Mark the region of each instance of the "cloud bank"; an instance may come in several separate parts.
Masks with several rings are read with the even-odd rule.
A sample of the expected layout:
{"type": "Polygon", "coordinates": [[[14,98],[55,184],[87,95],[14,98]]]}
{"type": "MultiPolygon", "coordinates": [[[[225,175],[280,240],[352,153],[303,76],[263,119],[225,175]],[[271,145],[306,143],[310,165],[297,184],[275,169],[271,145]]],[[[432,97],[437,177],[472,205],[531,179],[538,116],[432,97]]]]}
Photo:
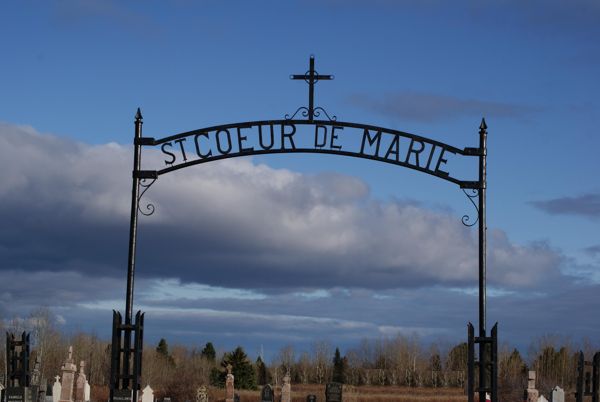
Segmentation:
{"type": "Polygon", "coordinates": [[[563,197],[554,199],[530,202],[533,206],[542,211],[552,215],[573,215],[596,219],[600,217],[600,194],[596,193],[589,193],[573,197],[563,197]]]}
{"type": "MultiPolygon", "coordinates": [[[[216,286],[279,290],[305,288],[351,287],[381,289],[438,285],[469,286],[477,281],[476,243],[473,231],[461,225],[459,218],[450,213],[431,210],[409,201],[383,202],[372,198],[365,183],[355,178],[331,173],[311,176],[255,164],[249,158],[222,162],[161,177],[145,197],[157,207],[157,214],[140,220],[138,275],[146,277],[173,278],[216,286]]],[[[0,151],[5,178],[0,186],[0,196],[4,207],[0,214],[6,225],[0,239],[4,245],[0,255],[10,269],[37,271],[41,269],[51,271],[75,270],[89,275],[120,277],[126,253],[130,196],[130,149],[116,144],[92,146],[38,133],[31,128],[2,125],[0,151]]],[[[527,288],[558,275],[561,257],[547,247],[514,245],[502,231],[493,231],[490,240],[490,273],[495,285],[527,288]]],[[[158,163],[156,155],[146,154],[146,164],[158,163]]]]}
{"type": "Polygon", "coordinates": [[[407,90],[400,90],[388,93],[377,99],[366,95],[355,95],[349,98],[351,103],[366,110],[387,116],[424,122],[431,122],[466,116],[477,119],[482,117],[509,118],[523,118],[538,110],[528,106],[484,100],[462,98],[446,95],[407,90]]]}
{"type": "MultiPolygon", "coordinates": [[[[252,159],[239,159],[213,163],[160,177],[143,198],[158,208],[152,217],[140,217],[136,279],[136,307],[148,312],[148,334],[167,335],[180,339],[220,339],[235,345],[243,334],[252,344],[305,342],[322,336],[353,343],[362,337],[391,335],[396,332],[415,332],[427,337],[455,333],[476,317],[477,254],[475,232],[461,225],[459,215],[403,200],[383,201],[372,198],[367,184],[353,177],[331,173],[308,175],[255,163],[252,159]]],[[[0,256],[3,279],[0,283],[0,313],[7,317],[44,304],[57,310],[69,326],[99,325],[107,334],[110,327],[110,309],[122,307],[125,289],[131,178],[131,149],[117,144],[89,145],[37,132],[34,128],[0,123],[0,167],[5,174],[0,182],[0,256]]],[[[520,303],[514,294],[540,297],[527,308],[532,309],[554,291],[567,295],[576,282],[560,272],[566,258],[546,243],[516,244],[501,229],[489,229],[488,274],[491,298],[501,307],[520,303]]],[[[160,156],[147,151],[143,156],[145,169],[160,165],[160,156]]],[[[503,317],[502,309],[491,304],[491,310],[503,317]]]]}

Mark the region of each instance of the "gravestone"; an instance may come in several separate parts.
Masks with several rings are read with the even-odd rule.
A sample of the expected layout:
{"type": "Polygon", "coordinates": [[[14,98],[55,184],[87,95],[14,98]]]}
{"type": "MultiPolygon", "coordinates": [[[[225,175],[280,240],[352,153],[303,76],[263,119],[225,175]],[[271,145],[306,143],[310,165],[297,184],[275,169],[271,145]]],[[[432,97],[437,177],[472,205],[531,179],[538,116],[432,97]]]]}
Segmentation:
{"type": "Polygon", "coordinates": [[[564,391],[561,387],[557,386],[552,390],[551,402],[565,402],[565,398],[564,391]]]}
{"type": "Polygon", "coordinates": [[[80,370],[77,377],[76,381],[75,392],[75,402],[86,402],[85,395],[85,385],[87,381],[86,376],[84,372],[85,368],[85,362],[81,360],[80,365],[80,370]]]}
{"type": "Polygon", "coordinates": [[[68,356],[66,360],[61,369],[62,371],[61,391],[60,398],[60,402],[73,402],[73,390],[75,377],[75,373],[77,368],[73,361],[73,351],[72,346],[69,346],[68,356]]]}
{"type": "Polygon", "coordinates": [[[84,386],[84,401],[87,402],[91,401],[91,388],[89,383],[87,379],[84,386]]]}
{"type": "Polygon", "coordinates": [[[154,395],[153,390],[148,384],[142,391],[141,401],[144,402],[154,402],[154,395]]]}
{"type": "Polygon", "coordinates": [[[266,385],[262,388],[261,393],[261,397],[260,401],[263,402],[274,402],[274,393],[272,388],[270,385],[266,385]]]}
{"type": "Polygon", "coordinates": [[[52,387],[52,401],[55,402],[59,402],[61,394],[61,391],[62,387],[60,381],[60,376],[56,376],[55,378],[55,382],[52,387]]]}
{"type": "Polygon", "coordinates": [[[196,402],[208,402],[208,392],[206,386],[202,386],[198,388],[196,394],[196,402]]]}
{"type": "Polygon", "coordinates": [[[113,401],[116,402],[131,402],[132,398],[132,391],[130,390],[114,390],[113,393],[113,401]]]}
{"type": "Polygon", "coordinates": [[[235,395],[234,390],[234,376],[232,373],[232,367],[231,365],[227,365],[227,369],[228,373],[226,377],[226,402],[235,402],[234,399],[235,395]]]}
{"type": "Polygon", "coordinates": [[[41,377],[40,380],[37,396],[37,401],[40,402],[45,402],[49,389],[47,381],[44,377],[41,377]]]}
{"type": "Polygon", "coordinates": [[[290,374],[288,373],[284,376],[283,381],[283,383],[281,391],[281,402],[291,402],[291,381],[290,374]]]}
{"type": "Polygon", "coordinates": [[[171,398],[169,397],[164,397],[162,401],[163,402],[172,402],[171,398]]]}
{"type": "Polygon", "coordinates": [[[306,402],[317,402],[317,397],[314,395],[312,394],[307,396],[306,402]]]}
{"type": "Polygon", "coordinates": [[[27,388],[23,387],[7,387],[5,391],[6,402],[26,402],[26,396],[27,388]]]}
{"type": "Polygon", "coordinates": [[[539,397],[537,402],[548,402],[546,398],[542,395],[540,396],[539,397]]]}
{"type": "Polygon", "coordinates": [[[328,383],[326,386],[326,402],[342,402],[342,384],[333,382],[334,383],[328,383]]]}
{"type": "Polygon", "coordinates": [[[240,402],[240,398],[239,394],[235,393],[237,394],[234,394],[234,402],[240,402]]]}
{"type": "Polygon", "coordinates": [[[538,402],[539,396],[539,391],[535,388],[536,372],[534,371],[529,371],[528,374],[528,387],[526,391],[527,398],[527,402],[538,402]]]}

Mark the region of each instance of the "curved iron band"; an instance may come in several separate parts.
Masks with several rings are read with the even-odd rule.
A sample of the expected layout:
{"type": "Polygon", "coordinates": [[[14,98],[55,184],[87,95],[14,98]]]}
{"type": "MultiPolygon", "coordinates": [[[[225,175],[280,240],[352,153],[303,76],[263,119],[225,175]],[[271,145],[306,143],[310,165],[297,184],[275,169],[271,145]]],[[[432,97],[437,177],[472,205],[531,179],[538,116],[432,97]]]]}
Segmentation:
{"type": "Polygon", "coordinates": [[[163,143],[198,134],[240,127],[241,128],[247,128],[260,125],[264,126],[272,124],[277,125],[285,124],[286,125],[312,125],[337,126],[360,129],[365,129],[373,131],[379,131],[394,135],[398,135],[412,139],[429,143],[441,147],[458,154],[463,155],[474,156],[467,153],[462,149],[425,137],[397,130],[371,125],[339,121],[321,120],[288,120],[283,119],[279,120],[269,120],[242,122],[213,126],[181,133],[158,139],[154,139],[151,144],[143,144],[146,145],[159,145],[163,143]]]}
{"type": "Polygon", "coordinates": [[[270,154],[298,153],[332,154],[337,155],[354,157],[388,163],[405,167],[435,176],[458,185],[463,188],[473,188],[475,184],[472,182],[463,181],[452,177],[439,174],[436,174],[432,171],[405,163],[374,156],[361,154],[352,152],[326,149],[300,148],[294,149],[257,150],[249,152],[240,152],[199,159],[184,163],[172,166],[156,171],[158,176],[194,165],[200,164],[237,157],[270,154]]]}

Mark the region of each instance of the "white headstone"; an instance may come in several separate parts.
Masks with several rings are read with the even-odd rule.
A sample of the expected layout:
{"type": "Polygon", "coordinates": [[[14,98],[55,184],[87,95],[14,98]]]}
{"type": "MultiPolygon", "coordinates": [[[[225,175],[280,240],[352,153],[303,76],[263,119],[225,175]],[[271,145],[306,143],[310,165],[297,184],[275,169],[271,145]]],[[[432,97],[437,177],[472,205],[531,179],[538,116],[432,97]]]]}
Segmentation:
{"type": "Polygon", "coordinates": [[[536,372],[534,371],[529,371],[528,374],[528,389],[535,389],[536,376],[536,372]]]}
{"type": "Polygon", "coordinates": [[[84,386],[84,400],[85,402],[89,402],[91,399],[91,388],[89,383],[87,379],[84,386]]]}
{"type": "Polygon", "coordinates": [[[540,397],[539,395],[538,402],[548,402],[546,398],[542,395],[540,397]]]}
{"type": "Polygon", "coordinates": [[[52,398],[53,402],[59,402],[62,390],[62,387],[60,381],[60,376],[56,376],[55,379],[55,383],[53,384],[52,391],[52,398]]]}
{"type": "Polygon", "coordinates": [[[556,386],[553,390],[551,400],[552,398],[552,402],[564,402],[565,398],[564,397],[564,390],[558,386],[556,386]]]}
{"type": "Polygon", "coordinates": [[[154,396],[152,388],[148,385],[143,389],[142,394],[142,402],[154,402],[154,396]]]}

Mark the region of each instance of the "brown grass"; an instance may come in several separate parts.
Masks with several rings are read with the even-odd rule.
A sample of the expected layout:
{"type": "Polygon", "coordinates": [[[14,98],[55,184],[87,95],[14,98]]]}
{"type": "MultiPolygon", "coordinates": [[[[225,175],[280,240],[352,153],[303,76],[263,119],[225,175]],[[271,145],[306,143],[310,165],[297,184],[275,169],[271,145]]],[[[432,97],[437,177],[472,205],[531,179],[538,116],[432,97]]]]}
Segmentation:
{"type": "MultiPolygon", "coordinates": [[[[454,388],[420,388],[398,387],[387,386],[385,387],[371,386],[349,387],[344,386],[343,395],[344,402],[409,402],[413,401],[420,402],[466,402],[467,398],[462,389],[454,388]]],[[[306,397],[310,394],[317,395],[317,402],[325,402],[325,385],[308,385],[292,384],[292,402],[306,402],[306,397]]],[[[260,391],[254,391],[239,390],[235,391],[240,395],[240,402],[260,402],[260,391]]],[[[209,394],[211,401],[220,402],[225,402],[225,389],[210,389],[209,394]]],[[[280,396],[280,388],[277,388],[275,393],[277,402],[280,396]]]]}

